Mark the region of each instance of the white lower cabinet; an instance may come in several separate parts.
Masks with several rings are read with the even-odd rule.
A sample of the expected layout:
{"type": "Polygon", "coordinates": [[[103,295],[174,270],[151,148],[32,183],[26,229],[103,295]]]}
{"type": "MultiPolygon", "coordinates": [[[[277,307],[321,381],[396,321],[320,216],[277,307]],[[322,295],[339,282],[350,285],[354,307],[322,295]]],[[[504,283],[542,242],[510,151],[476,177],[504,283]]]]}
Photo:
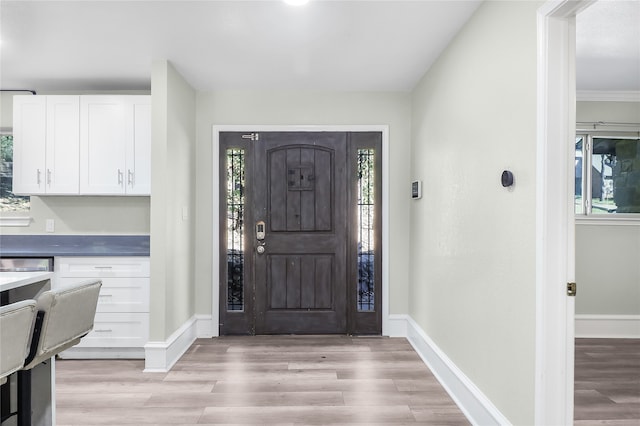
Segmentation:
{"type": "Polygon", "coordinates": [[[148,313],[119,313],[97,312],[95,318],[94,329],[90,334],[83,338],[79,347],[104,348],[143,348],[147,341],[149,322],[149,317],[148,313]]]}
{"type": "Polygon", "coordinates": [[[91,279],[100,279],[102,283],[94,324],[94,330],[83,338],[79,344],[61,354],[61,358],[144,358],[144,345],[148,342],[149,330],[150,266],[149,257],[57,257],[55,261],[56,277],[55,284],[60,286],[91,279]]]}

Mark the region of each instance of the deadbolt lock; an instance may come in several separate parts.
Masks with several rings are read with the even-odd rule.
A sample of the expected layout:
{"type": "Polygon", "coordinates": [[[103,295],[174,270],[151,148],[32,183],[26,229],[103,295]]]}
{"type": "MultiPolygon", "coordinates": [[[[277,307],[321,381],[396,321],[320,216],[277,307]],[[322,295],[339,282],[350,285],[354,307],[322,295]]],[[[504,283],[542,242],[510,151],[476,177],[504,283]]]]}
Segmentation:
{"type": "Polygon", "coordinates": [[[266,229],[265,228],[265,223],[264,221],[260,221],[256,223],[256,239],[259,241],[263,241],[265,238],[266,229]]]}

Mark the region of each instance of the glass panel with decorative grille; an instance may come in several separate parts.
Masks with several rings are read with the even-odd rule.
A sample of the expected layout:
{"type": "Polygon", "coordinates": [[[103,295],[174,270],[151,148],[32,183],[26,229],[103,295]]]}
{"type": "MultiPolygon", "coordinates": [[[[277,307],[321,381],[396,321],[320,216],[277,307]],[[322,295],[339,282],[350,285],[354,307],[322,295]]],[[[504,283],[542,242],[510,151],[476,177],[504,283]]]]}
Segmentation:
{"type": "Polygon", "coordinates": [[[358,174],[357,188],[358,194],[357,200],[358,204],[357,216],[358,238],[357,250],[358,276],[357,309],[361,312],[369,312],[374,310],[375,292],[375,243],[374,216],[376,196],[375,191],[375,149],[366,148],[357,150],[358,174]]]}
{"type": "Polygon", "coordinates": [[[227,311],[244,311],[244,220],[245,198],[245,153],[243,149],[232,148],[226,151],[227,181],[227,192],[226,196],[227,204],[227,311]]]}

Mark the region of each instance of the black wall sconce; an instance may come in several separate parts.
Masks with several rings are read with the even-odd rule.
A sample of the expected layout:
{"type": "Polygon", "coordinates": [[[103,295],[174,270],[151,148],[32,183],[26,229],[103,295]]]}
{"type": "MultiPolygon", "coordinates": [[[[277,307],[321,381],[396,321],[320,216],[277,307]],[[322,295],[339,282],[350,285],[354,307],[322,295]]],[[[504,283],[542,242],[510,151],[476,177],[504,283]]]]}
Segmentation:
{"type": "Polygon", "coordinates": [[[511,187],[514,183],[514,177],[512,172],[508,170],[506,170],[502,172],[501,179],[501,183],[503,187],[511,187]]]}

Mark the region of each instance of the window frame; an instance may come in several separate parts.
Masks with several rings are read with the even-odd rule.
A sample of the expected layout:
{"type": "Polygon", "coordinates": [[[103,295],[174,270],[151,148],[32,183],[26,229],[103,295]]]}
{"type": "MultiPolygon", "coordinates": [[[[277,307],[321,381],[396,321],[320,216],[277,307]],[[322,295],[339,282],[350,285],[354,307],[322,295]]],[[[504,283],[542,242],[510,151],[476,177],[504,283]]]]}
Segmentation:
{"type": "MultiPolygon", "coordinates": [[[[576,223],[589,224],[589,223],[608,224],[616,224],[616,225],[628,223],[637,225],[640,221],[640,212],[636,213],[625,213],[593,214],[592,207],[592,183],[593,175],[592,171],[593,161],[592,149],[593,145],[593,139],[601,138],[624,139],[640,139],[640,131],[624,130],[615,129],[607,130],[583,129],[577,129],[575,134],[574,145],[579,137],[583,137],[582,156],[583,160],[582,165],[582,213],[575,212],[575,203],[574,206],[574,211],[576,223]]],[[[575,197],[575,186],[574,188],[574,199],[575,197]]]]}

